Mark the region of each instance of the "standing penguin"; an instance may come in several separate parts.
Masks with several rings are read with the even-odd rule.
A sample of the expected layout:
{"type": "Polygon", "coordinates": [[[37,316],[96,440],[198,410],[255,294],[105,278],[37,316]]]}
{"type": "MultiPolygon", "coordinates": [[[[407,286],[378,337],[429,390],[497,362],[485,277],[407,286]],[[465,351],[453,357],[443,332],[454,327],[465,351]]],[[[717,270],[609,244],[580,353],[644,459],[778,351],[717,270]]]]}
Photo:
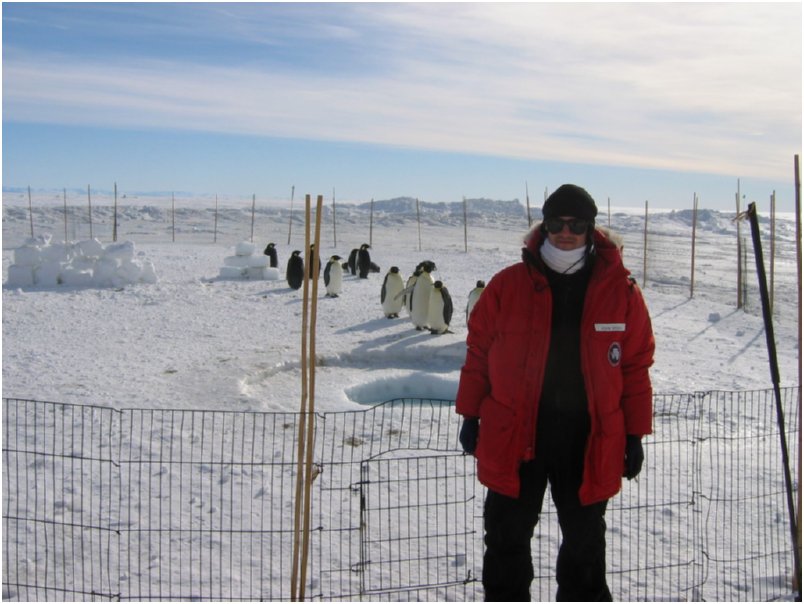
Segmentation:
{"type": "Polygon", "coordinates": [[[341,257],[337,255],[332,255],[324,270],[324,281],[326,289],[326,297],[338,297],[342,289],[342,284],[343,270],[340,263],[341,257]]]}
{"type": "Polygon", "coordinates": [[[485,287],[485,281],[481,280],[478,280],[474,289],[471,290],[469,294],[466,309],[466,319],[467,323],[472,310],[474,306],[477,302],[485,287]]]}
{"type": "Polygon", "coordinates": [[[277,252],[275,247],[275,243],[271,242],[266,247],[264,251],[264,255],[269,256],[270,260],[270,267],[275,268],[278,266],[278,259],[277,252]]]}
{"type": "Polygon", "coordinates": [[[447,289],[441,281],[436,281],[433,286],[429,301],[428,320],[429,328],[432,334],[442,334],[447,332],[449,327],[453,312],[453,303],[450,295],[447,289]]]}
{"type": "Polygon", "coordinates": [[[400,274],[397,266],[392,266],[384,279],[381,290],[381,301],[384,314],[388,318],[397,318],[404,304],[404,298],[401,294],[404,288],[404,283],[400,274]]]}
{"type": "Polygon", "coordinates": [[[304,259],[300,256],[301,252],[300,250],[294,250],[288,260],[286,272],[286,278],[288,283],[291,288],[297,290],[302,286],[304,278],[304,259]]]}
{"type": "Polygon", "coordinates": [[[369,250],[369,244],[363,243],[360,248],[357,255],[357,269],[359,274],[359,278],[363,279],[367,278],[371,268],[371,260],[369,250]]]}
{"type": "Polygon", "coordinates": [[[352,275],[357,275],[357,258],[359,250],[356,248],[352,249],[348,258],[348,264],[349,270],[352,275]]]}
{"type": "Polygon", "coordinates": [[[315,244],[311,244],[309,254],[309,279],[316,279],[319,277],[322,265],[320,255],[318,257],[318,271],[314,276],[312,273],[315,266],[314,262],[316,253],[315,244]]]}
{"type": "Polygon", "coordinates": [[[411,315],[411,321],[417,330],[428,329],[429,302],[434,282],[430,272],[435,269],[435,264],[430,261],[425,261],[420,264],[421,268],[421,272],[417,278],[413,289],[410,309],[411,315]]]}

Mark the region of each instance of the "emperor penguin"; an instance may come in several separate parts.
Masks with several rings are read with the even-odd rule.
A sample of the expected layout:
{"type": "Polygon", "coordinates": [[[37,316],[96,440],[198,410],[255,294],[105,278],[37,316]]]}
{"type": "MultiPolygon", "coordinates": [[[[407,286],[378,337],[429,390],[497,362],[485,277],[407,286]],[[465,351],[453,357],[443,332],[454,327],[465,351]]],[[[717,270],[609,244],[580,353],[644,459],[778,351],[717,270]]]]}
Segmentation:
{"type": "Polygon", "coordinates": [[[428,320],[429,328],[432,334],[442,334],[447,332],[449,327],[453,312],[453,303],[450,295],[447,289],[440,280],[434,282],[429,301],[428,320]]]}
{"type": "Polygon", "coordinates": [[[341,257],[337,255],[333,255],[329,260],[324,270],[324,281],[326,289],[326,297],[338,297],[342,289],[342,284],[343,270],[340,262],[341,257]]]}
{"type": "Polygon", "coordinates": [[[404,304],[404,296],[401,295],[405,286],[397,266],[392,266],[384,279],[381,290],[381,300],[383,312],[387,318],[397,318],[404,304]]]}
{"type": "Polygon", "coordinates": [[[349,270],[352,275],[357,275],[357,258],[359,250],[356,248],[352,249],[348,258],[348,264],[349,270]]]}
{"type": "Polygon", "coordinates": [[[481,280],[478,280],[474,289],[471,290],[469,294],[466,309],[466,318],[467,324],[472,310],[477,302],[485,287],[485,281],[481,280]]]}
{"type": "Polygon", "coordinates": [[[277,252],[275,247],[275,243],[271,242],[266,247],[264,251],[264,255],[269,256],[270,262],[269,266],[275,269],[278,265],[278,259],[277,252]]]}
{"type": "Polygon", "coordinates": [[[297,290],[302,286],[304,278],[304,261],[300,254],[301,254],[301,250],[294,250],[288,260],[286,272],[286,278],[288,283],[291,288],[297,290]]]}
{"type": "Polygon", "coordinates": [[[318,272],[314,275],[312,274],[315,266],[314,262],[316,253],[315,244],[311,244],[309,252],[309,275],[308,275],[310,279],[317,279],[320,274],[322,265],[320,255],[318,257],[318,272]]]}
{"type": "Polygon", "coordinates": [[[421,273],[421,269],[419,265],[408,278],[404,289],[402,293],[403,305],[410,316],[412,312],[412,293],[415,286],[415,283],[421,273]]]}
{"type": "Polygon", "coordinates": [[[370,254],[368,250],[370,248],[369,244],[365,243],[361,245],[358,251],[357,258],[357,269],[360,279],[366,279],[371,269],[371,261],[370,254]]]}
{"type": "Polygon", "coordinates": [[[417,330],[428,329],[429,302],[434,282],[430,272],[435,269],[434,263],[430,261],[425,261],[420,264],[421,268],[421,272],[417,278],[411,296],[411,321],[417,330]]]}

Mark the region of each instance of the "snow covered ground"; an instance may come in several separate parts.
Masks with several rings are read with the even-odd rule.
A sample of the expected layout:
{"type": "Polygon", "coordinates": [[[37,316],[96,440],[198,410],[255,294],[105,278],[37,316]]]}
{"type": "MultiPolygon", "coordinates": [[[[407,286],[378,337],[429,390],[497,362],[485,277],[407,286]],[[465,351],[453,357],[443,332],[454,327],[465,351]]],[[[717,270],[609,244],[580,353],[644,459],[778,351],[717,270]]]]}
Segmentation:
{"type": "MultiPolygon", "coordinates": [[[[117,407],[186,408],[269,411],[298,409],[302,290],[291,290],[283,276],[290,251],[304,248],[302,213],[297,199],[289,246],[287,212],[268,207],[256,215],[254,241],[257,248],[277,242],[280,280],[237,280],[220,278],[220,270],[238,242],[251,239],[251,209],[247,206],[220,212],[216,235],[212,208],[184,208],[174,221],[170,205],[130,206],[121,211],[118,241],[132,241],[137,254],[153,264],[159,281],[116,287],[3,287],[3,396],[117,407]]],[[[345,410],[401,396],[451,398],[464,355],[466,299],[477,280],[489,280],[500,268],[518,261],[527,222],[521,205],[469,212],[465,253],[462,203],[449,210],[423,208],[421,234],[410,206],[381,212],[377,203],[371,227],[372,259],[382,269],[365,280],[347,274],[340,297],[326,298],[320,281],[316,341],[318,359],[316,409],[345,410]],[[405,277],[425,258],[437,263],[433,278],[441,280],[452,294],[456,310],[449,334],[437,335],[416,331],[404,313],[400,319],[386,320],[379,305],[383,275],[395,264],[405,277]]],[[[767,388],[771,385],[753,258],[748,255],[747,310],[737,309],[736,228],[729,215],[701,211],[697,230],[695,296],[689,298],[691,212],[660,213],[649,217],[646,298],[652,315],[658,348],[652,377],[656,393],[767,388]]],[[[777,219],[775,278],[775,327],[782,385],[795,385],[798,380],[794,231],[792,221],[777,219]]],[[[321,261],[335,253],[346,259],[352,249],[369,240],[369,211],[355,206],[337,206],[335,227],[328,207],[322,224],[321,261]]],[[[642,285],[644,216],[638,211],[612,211],[611,227],[625,237],[625,262],[642,285]]],[[[31,232],[27,206],[4,203],[3,234],[3,283],[16,250],[31,232]]],[[[64,238],[63,208],[41,208],[34,234],[52,233],[54,243],[64,238]]],[[[94,236],[105,244],[110,243],[111,207],[94,208],[94,236]]],[[[79,240],[88,238],[88,220],[73,213],[67,229],[79,240]]],[[[750,230],[746,222],[741,227],[750,254],[750,230]]]]}

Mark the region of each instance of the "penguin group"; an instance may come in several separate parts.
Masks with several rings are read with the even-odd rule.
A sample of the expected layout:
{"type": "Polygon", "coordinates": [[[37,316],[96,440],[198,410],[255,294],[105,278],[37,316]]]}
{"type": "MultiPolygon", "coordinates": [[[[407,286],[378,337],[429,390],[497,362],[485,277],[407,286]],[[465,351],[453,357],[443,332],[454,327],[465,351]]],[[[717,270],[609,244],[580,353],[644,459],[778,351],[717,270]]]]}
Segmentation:
{"type": "MultiPolygon", "coordinates": [[[[325,264],[321,262],[321,258],[314,244],[310,245],[306,259],[308,263],[310,279],[316,279],[320,276],[322,267],[327,297],[337,298],[341,294],[343,287],[343,275],[350,273],[363,279],[368,278],[369,273],[380,273],[380,268],[371,259],[369,251],[370,245],[365,243],[358,248],[353,249],[349,256],[347,262],[342,262],[342,257],[334,253],[325,264]],[[318,274],[313,274],[312,268],[318,259],[318,274]]],[[[300,289],[303,283],[304,267],[305,258],[301,250],[295,250],[288,259],[286,271],[286,279],[290,287],[295,290],[300,289]]],[[[278,261],[275,243],[269,243],[264,250],[264,254],[270,257],[271,266],[275,266],[278,261]]]]}
{"type": "Polygon", "coordinates": [[[441,280],[435,282],[431,274],[437,269],[435,263],[430,260],[421,261],[403,285],[398,267],[392,267],[386,276],[381,291],[381,301],[384,314],[389,318],[397,318],[402,308],[406,308],[412,324],[418,331],[429,331],[433,334],[448,333],[453,311],[453,303],[450,293],[441,280]]]}

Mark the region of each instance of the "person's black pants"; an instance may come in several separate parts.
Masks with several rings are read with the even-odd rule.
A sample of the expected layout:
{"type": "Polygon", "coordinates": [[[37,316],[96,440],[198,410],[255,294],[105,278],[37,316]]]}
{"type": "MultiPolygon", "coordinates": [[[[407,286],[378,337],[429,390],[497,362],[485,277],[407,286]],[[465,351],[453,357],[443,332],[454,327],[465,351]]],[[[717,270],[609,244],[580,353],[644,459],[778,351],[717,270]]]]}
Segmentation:
{"type": "Polygon", "coordinates": [[[534,529],[539,517],[548,480],[551,486],[551,493],[557,509],[562,538],[556,566],[557,601],[608,601],[612,599],[605,577],[605,513],[607,501],[582,507],[577,494],[580,485],[583,465],[582,453],[568,454],[566,448],[559,444],[557,450],[552,448],[547,452],[544,447],[535,460],[522,465],[520,470],[521,486],[520,498],[514,499],[489,490],[486,498],[484,510],[485,542],[486,547],[482,578],[486,601],[530,601],[530,585],[534,576],[530,547],[534,529]]]}

